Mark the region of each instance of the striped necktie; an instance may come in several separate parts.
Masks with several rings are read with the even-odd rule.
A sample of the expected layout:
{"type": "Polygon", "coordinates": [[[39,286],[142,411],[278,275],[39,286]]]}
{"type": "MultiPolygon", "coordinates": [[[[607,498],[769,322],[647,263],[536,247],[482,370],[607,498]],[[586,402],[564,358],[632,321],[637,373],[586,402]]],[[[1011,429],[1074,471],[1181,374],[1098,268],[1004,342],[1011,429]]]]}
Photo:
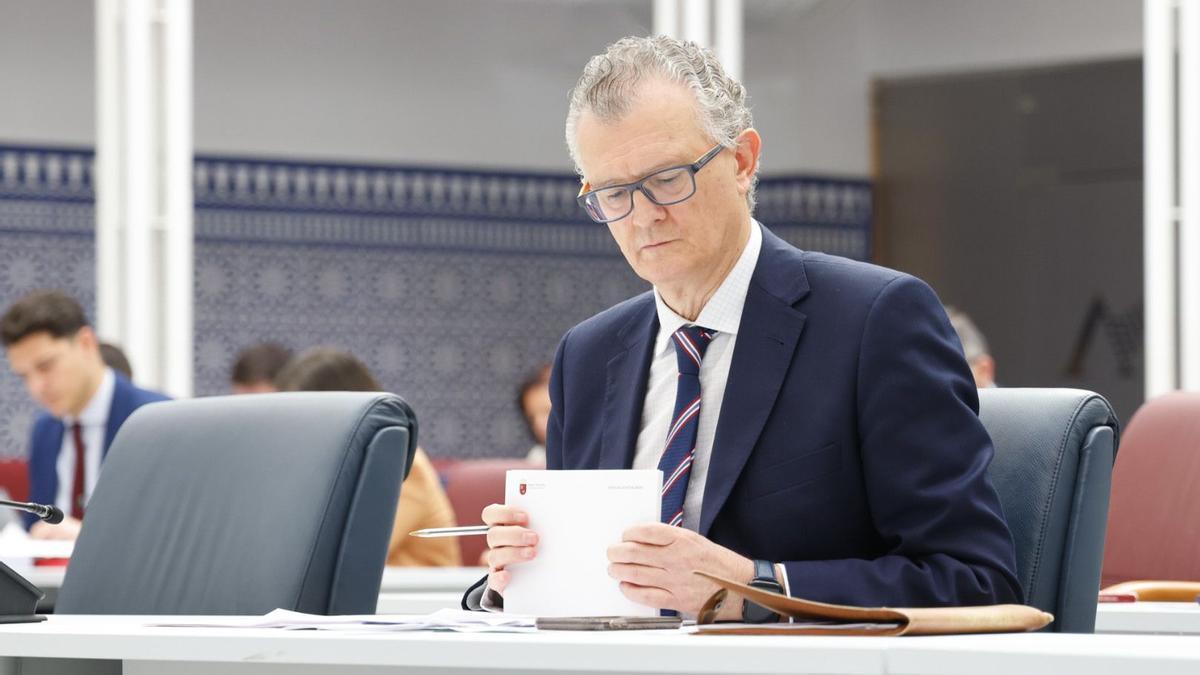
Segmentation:
{"type": "Polygon", "coordinates": [[[659,463],[659,468],[663,473],[661,521],[674,526],[681,526],[683,521],[683,507],[694,455],[701,402],[701,392],[699,374],[704,353],[716,332],[705,328],[690,325],[679,328],[672,336],[677,358],[678,373],[676,401],[665,449],[659,463]]]}

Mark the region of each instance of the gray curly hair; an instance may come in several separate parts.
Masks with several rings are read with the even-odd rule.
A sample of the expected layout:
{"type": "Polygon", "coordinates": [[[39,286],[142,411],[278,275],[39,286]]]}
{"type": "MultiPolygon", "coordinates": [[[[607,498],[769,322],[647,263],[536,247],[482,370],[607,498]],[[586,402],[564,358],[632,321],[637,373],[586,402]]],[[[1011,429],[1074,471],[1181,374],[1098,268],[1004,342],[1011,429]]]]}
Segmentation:
{"type": "MultiPolygon", "coordinates": [[[[610,45],[605,52],[590,59],[570,95],[565,133],[569,152],[578,173],[582,176],[576,136],[578,120],[585,109],[605,121],[617,121],[629,112],[630,103],[641,81],[659,76],[683,85],[692,92],[696,101],[697,122],[712,140],[728,148],[735,148],[737,135],[753,125],[752,114],[746,103],[746,92],[740,82],[726,74],[714,53],[694,43],[665,36],[626,37],[610,45]]],[[[753,212],[756,177],[747,195],[747,203],[753,212]]]]}

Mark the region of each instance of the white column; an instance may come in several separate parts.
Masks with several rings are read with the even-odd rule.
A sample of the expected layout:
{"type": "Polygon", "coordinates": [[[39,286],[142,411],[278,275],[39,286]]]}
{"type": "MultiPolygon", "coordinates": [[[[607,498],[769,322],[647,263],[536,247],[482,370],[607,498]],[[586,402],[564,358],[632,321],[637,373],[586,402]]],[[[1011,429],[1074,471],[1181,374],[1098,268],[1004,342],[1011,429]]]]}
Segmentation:
{"type": "Polygon", "coordinates": [[[740,81],[742,80],[743,60],[743,0],[715,0],[715,38],[714,49],[727,74],[740,81]]]}
{"type": "Polygon", "coordinates": [[[743,0],[654,0],[654,22],[653,33],[693,41],[703,46],[713,49],[728,74],[740,80],[742,76],[743,50],[743,0]]]}
{"type": "Polygon", "coordinates": [[[654,0],[653,29],[653,34],[679,38],[681,32],[679,18],[679,0],[654,0]]]}
{"type": "Polygon", "coordinates": [[[1179,169],[1179,322],[1180,388],[1200,391],[1200,0],[1179,0],[1179,55],[1179,169]]]}
{"type": "Polygon", "coordinates": [[[710,0],[680,0],[682,13],[681,18],[681,27],[682,31],[680,37],[685,40],[693,41],[702,46],[712,47],[711,34],[711,21],[710,0]]]}
{"type": "Polygon", "coordinates": [[[1144,332],[1145,394],[1148,399],[1178,388],[1177,327],[1175,203],[1174,82],[1174,0],[1145,0],[1144,9],[1144,225],[1144,332]]]}
{"type": "Polygon", "coordinates": [[[192,243],[191,0],[96,0],[97,42],[97,155],[96,178],[97,248],[97,327],[101,337],[124,346],[139,382],[180,397],[192,395],[192,243]]]}

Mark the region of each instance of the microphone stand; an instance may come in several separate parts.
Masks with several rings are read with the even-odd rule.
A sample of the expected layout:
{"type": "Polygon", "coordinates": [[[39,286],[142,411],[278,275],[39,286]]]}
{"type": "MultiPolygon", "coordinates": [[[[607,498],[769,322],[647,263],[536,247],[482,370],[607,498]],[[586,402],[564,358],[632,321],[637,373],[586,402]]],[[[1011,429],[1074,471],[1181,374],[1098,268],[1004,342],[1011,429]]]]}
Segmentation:
{"type": "MultiPolygon", "coordinates": [[[[2,562],[0,562],[0,623],[24,623],[45,621],[47,617],[36,613],[37,604],[45,597],[45,593],[2,562]]],[[[0,499],[0,506],[11,508],[34,514],[44,521],[51,523],[61,523],[65,514],[56,506],[6,500],[0,499]]]]}

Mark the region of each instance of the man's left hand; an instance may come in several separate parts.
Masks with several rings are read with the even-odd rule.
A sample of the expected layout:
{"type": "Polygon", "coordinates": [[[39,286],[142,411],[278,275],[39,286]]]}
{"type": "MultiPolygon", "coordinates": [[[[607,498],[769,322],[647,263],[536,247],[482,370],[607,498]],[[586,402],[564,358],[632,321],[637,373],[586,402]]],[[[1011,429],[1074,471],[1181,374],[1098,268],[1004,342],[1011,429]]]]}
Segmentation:
{"type": "MultiPolygon", "coordinates": [[[[648,523],[632,526],[623,533],[622,542],[608,548],[609,575],[620,581],[620,589],[625,596],[637,603],[660,609],[666,608],[692,615],[696,615],[704,603],[718,588],[717,584],[692,573],[699,570],[748,584],[754,577],[754,561],[712,542],[691,530],[659,523],[648,523]]],[[[717,620],[741,620],[742,603],[725,603],[717,620]]]]}

